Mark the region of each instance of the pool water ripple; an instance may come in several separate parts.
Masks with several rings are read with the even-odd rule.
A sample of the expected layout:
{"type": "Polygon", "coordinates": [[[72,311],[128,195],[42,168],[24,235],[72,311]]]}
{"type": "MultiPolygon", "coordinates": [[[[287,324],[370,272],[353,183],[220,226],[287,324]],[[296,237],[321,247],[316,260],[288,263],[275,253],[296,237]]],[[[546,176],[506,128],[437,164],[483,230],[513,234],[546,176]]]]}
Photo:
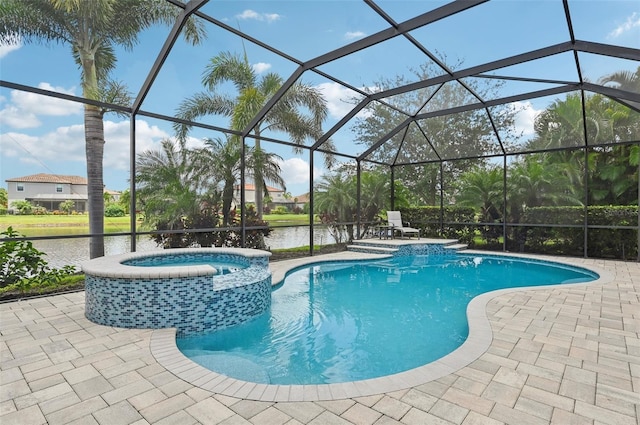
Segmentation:
{"type": "Polygon", "coordinates": [[[469,334],[465,308],[475,296],[498,289],[591,281],[599,278],[595,273],[582,269],[544,262],[515,260],[510,258],[473,255],[435,257],[424,256],[402,257],[378,261],[325,263],[315,264],[294,270],[287,274],[284,283],[273,291],[271,310],[247,324],[209,334],[177,339],[178,348],[188,357],[211,370],[234,378],[255,382],[286,385],[328,384],[369,379],[394,374],[421,366],[441,358],[462,345],[469,334]]]}

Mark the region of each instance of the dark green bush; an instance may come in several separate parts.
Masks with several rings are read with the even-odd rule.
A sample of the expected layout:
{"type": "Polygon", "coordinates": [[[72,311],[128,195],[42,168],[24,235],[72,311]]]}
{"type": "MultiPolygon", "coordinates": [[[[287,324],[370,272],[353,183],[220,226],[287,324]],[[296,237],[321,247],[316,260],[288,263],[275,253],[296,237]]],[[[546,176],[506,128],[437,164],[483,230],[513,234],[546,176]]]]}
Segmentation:
{"type": "MultiPolygon", "coordinates": [[[[585,208],[578,206],[540,207],[528,208],[522,215],[520,224],[524,226],[507,226],[507,249],[520,252],[582,256],[584,252],[584,220],[585,208]],[[559,224],[559,227],[551,227],[547,224],[559,224]],[[528,224],[540,226],[526,226],[528,224]]],[[[637,240],[638,234],[636,229],[602,229],[594,226],[638,226],[638,206],[592,206],[587,209],[588,229],[588,256],[603,258],[636,259],[638,251],[637,240]]],[[[473,246],[475,235],[482,239],[481,245],[501,247],[497,239],[487,241],[486,234],[478,225],[461,224],[477,222],[473,208],[446,206],[442,211],[442,226],[440,207],[414,207],[401,209],[403,221],[410,223],[412,227],[420,227],[422,236],[452,238],[473,246]]],[[[503,228],[499,225],[496,230],[501,234],[503,228]]]]}
{"type": "Polygon", "coordinates": [[[404,222],[409,222],[411,226],[419,228],[423,237],[440,237],[458,239],[460,242],[468,244],[472,242],[474,234],[472,227],[466,224],[455,224],[458,223],[471,223],[475,221],[475,213],[473,209],[469,207],[445,206],[442,212],[442,218],[440,208],[432,206],[422,206],[420,207],[411,207],[401,209],[402,218],[404,222]]]}
{"type": "Polygon", "coordinates": [[[111,203],[105,207],[105,214],[104,212],[105,217],[121,217],[125,216],[125,209],[122,205],[113,203],[111,203]]]}
{"type": "Polygon", "coordinates": [[[280,215],[288,214],[291,212],[284,206],[276,206],[275,208],[271,210],[271,214],[280,215]]]}
{"type": "MultiPolygon", "coordinates": [[[[542,224],[542,227],[526,227],[523,238],[520,242],[524,251],[549,254],[582,255],[584,251],[584,207],[537,207],[527,209],[522,218],[522,224],[542,224]],[[551,223],[566,225],[568,227],[549,227],[543,225],[551,223]]],[[[587,235],[588,255],[593,257],[608,258],[633,259],[637,257],[637,230],[629,229],[602,229],[589,227],[587,235]]],[[[637,226],[638,220],[638,206],[590,206],[587,210],[588,226],[637,226]]]]}

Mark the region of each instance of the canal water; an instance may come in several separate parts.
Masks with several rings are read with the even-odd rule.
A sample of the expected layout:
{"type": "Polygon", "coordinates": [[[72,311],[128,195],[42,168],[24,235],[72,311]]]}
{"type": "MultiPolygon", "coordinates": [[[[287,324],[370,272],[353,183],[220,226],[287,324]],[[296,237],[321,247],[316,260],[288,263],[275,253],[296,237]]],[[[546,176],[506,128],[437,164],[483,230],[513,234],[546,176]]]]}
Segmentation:
{"type": "MultiPolygon", "coordinates": [[[[51,267],[61,267],[65,265],[79,266],[81,262],[89,260],[89,238],[75,238],[73,239],[39,240],[33,241],[34,247],[46,253],[45,259],[51,267]]],[[[309,245],[309,227],[284,227],[274,228],[269,237],[264,240],[269,249],[291,248],[309,245]]],[[[105,255],[112,255],[130,252],[131,242],[131,236],[105,236],[105,255]]],[[[332,244],[336,242],[327,229],[315,227],[314,232],[314,244],[321,245],[332,244]]],[[[151,251],[161,249],[147,235],[137,237],[136,248],[137,252],[151,251]]]]}

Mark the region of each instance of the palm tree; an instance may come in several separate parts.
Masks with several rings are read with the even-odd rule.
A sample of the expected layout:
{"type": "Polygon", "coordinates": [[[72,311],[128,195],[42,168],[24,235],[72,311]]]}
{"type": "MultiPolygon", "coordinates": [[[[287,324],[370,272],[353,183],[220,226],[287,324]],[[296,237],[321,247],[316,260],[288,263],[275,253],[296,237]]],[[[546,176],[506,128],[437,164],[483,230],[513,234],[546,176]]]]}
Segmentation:
{"type": "MultiPolygon", "coordinates": [[[[584,151],[578,150],[551,152],[535,156],[536,160],[540,161],[546,169],[555,171],[562,182],[567,181],[566,190],[572,194],[574,198],[584,199],[584,171],[587,164],[590,173],[588,186],[590,202],[602,204],[632,203],[637,197],[638,160],[640,149],[637,144],[629,145],[618,143],[637,140],[640,135],[640,121],[637,113],[632,108],[599,94],[585,96],[587,141],[591,147],[586,165],[584,151]]],[[[536,138],[529,144],[532,149],[556,148],[577,143],[584,134],[581,98],[573,93],[562,100],[556,101],[536,118],[536,138]]],[[[607,83],[615,83],[628,90],[639,90],[640,79],[636,74],[628,72],[618,72],[601,80],[607,83]]]]}
{"type": "MultiPolygon", "coordinates": [[[[242,131],[282,86],[284,80],[276,74],[270,72],[260,78],[248,62],[247,56],[241,57],[228,52],[224,52],[212,58],[203,75],[202,84],[208,91],[199,93],[185,100],[179,107],[177,114],[182,119],[193,121],[200,117],[211,114],[219,114],[229,117],[231,121],[230,127],[234,130],[242,131]],[[220,85],[230,81],[238,92],[233,96],[216,92],[220,85]]],[[[264,164],[264,152],[261,147],[260,135],[267,129],[284,132],[289,135],[294,143],[300,145],[308,138],[317,139],[322,135],[322,124],[328,113],[326,102],[318,90],[299,82],[292,85],[282,98],[252,130],[255,141],[253,153],[259,156],[253,160],[253,176],[256,192],[256,206],[258,217],[262,218],[265,170],[260,167],[264,164]],[[307,115],[300,109],[308,111],[307,115]]],[[[188,126],[179,124],[175,126],[179,139],[184,140],[189,130],[188,126]]]]}
{"type": "MultiPolygon", "coordinates": [[[[193,156],[193,162],[192,166],[212,179],[212,184],[221,186],[222,202],[223,226],[232,225],[231,212],[235,187],[240,180],[242,147],[240,139],[236,136],[229,136],[224,140],[220,138],[212,139],[204,139],[205,147],[196,151],[193,156]]],[[[285,183],[281,176],[281,170],[279,164],[282,158],[272,153],[262,152],[255,152],[255,149],[248,149],[247,155],[248,159],[246,164],[249,170],[248,176],[253,177],[252,170],[260,169],[265,182],[268,181],[283,188],[285,183]]]]}
{"type": "Polygon", "coordinates": [[[0,188],[0,208],[8,208],[8,194],[7,189],[3,188],[0,188]]]}
{"type": "MultiPolygon", "coordinates": [[[[599,83],[604,85],[608,84],[612,84],[616,86],[616,88],[634,93],[640,93],[640,65],[635,72],[629,71],[619,71],[603,77],[599,79],[599,83]]],[[[640,103],[636,102],[629,102],[629,104],[639,109],[640,109],[640,103]]]]}
{"type": "Polygon", "coordinates": [[[344,223],[352,223],[356,215],[356,190],[355,179],[351,176],[338,172],[329,175],[325,175],[317,186],[317,191],[315,194],[316,203],[315,208],[318,212],[322,222],[329,225],[329,229],[337,243],[342,243],[353,238],[353,224],[341,224],[344,223]]]}
{"type": "MultiPolygon", "coordinates": [[[[137,34],[156,23],[173,24],[180,9],[163,0],[102,0],[98,1],[60,0],[0,0],[0,38],[7,39],[18,37],[24,43],[61,43],[71,46],[71,55],[80,68],[83,97],[93,100],[106,100],[99,89],[108,85],[108,75],[116,66],[115,46],[120,46],[130,50],[138,41],[137,34]]],[[[92,236],[90,246],[90,258],[104,256],[104,225],[103,172],[104,136],[103,117],[106,109],[88,104],[84,104],[84,117],[88,190],[89,229],[92,236]]],[[[204,37],[204,30],[196,21],[188,20],[183,33],[188,42],[197,43],[204,37]]]]}
{"type": "MultiPolygon", "coordinates": [[[[169,140],[162,140],[161,145],[161,150],[149,150],[139,154],[136,163],[136,183],[138,187],[138,198],[142,206],[146,225],[159,230],[182,230],[192,227],[191,223],[199,218],[202,214],[203,209],[210,205],[215,205],[220,197],[218,192],[213,190],[209,176],[205,175],[198,167],[193,165],[198,157],[197,152],[188,150],[182,145],[176,144],[169,140]]],[[[188,245],[183,234],[176,234],[167,238],[172,247],[188,245]]]]}
{"type": "MultiPolygon", "coordinates": [[[[530,142],[528,148],[534,150],[541,149],[556,149],[565,147],[580,146],[584,145],[585,141],[584,134],[584,123],[582,111],[582,99],[579,94],[568,94],[565,99],[556,100],[544,111],[537,116],[534,123],[534,129],[537,137],[530,142]]],[[[599,129],[599,121],[597,118],[587,115],[587,126],[599,129]]],[[[566,154],[570,155],[571,151],[566,154]]]]}
{"type": "MultiPolygon", "coordinates": [[[[504,203],[504,183],[502,170],[496,166],[488,169],[482,168],[477,168],[461,175],[459,184],[460,190],[459,194],[456,198],[456,205],[472,207],[481,213],[479,219],[482,223],[493,223],[498,222],[502,215],[502,211],[504,203]]],[[[481,230],[486,240],[496,239],[501,233],[501,229],[495,226],[484,225],[481,230]]]]}

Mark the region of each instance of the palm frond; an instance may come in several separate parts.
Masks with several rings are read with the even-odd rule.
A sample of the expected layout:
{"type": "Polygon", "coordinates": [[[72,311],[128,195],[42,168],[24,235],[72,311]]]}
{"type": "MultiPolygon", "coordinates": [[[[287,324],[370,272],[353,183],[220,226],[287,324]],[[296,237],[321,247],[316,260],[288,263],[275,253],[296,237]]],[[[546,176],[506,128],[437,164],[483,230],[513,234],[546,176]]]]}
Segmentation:
{"type": "Polygon", "coordinates": [[[256,77],[255,73],[247,61],[236,55],[229,52],[223,52],[212,58],[206,68],[202,78],[202,83],[209,91],[214,91],[217,85],[223,82],[228,81],[233,83],[238,91],[241,92],[246,89],[255,86],[256,77]]]}

